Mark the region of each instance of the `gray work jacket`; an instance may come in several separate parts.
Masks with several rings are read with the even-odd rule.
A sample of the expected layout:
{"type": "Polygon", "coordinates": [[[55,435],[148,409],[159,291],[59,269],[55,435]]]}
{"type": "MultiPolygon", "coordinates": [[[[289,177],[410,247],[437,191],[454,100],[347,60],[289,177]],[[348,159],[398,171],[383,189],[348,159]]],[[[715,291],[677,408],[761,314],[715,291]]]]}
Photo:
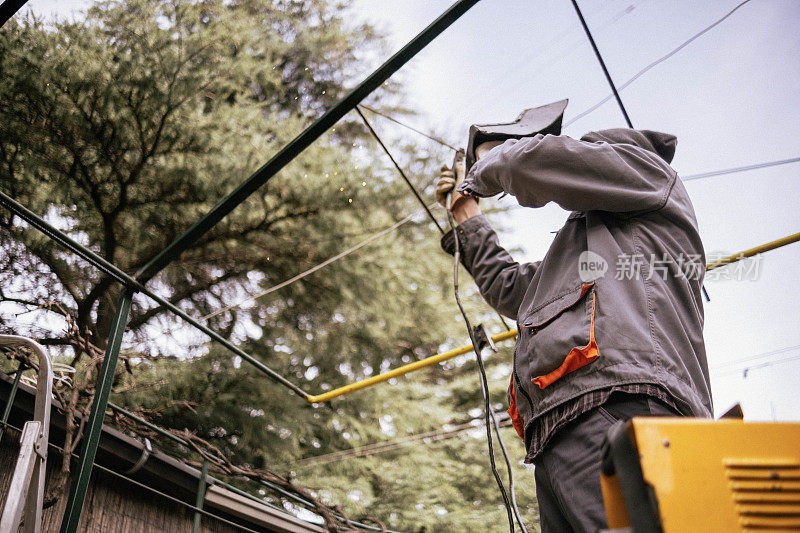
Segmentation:
{"type": "MultiPolygon", "coordinates": [[[[702,333],[703,307],[700,294],[706,261],[691,200],[680,179],[667,162],[674,151],[674,136],[633,130],[606,130],[580,141],[564,136],[542,136],[506,141],[475,164],[458,190],[475,197],[488,197],[504,192],[515,196],[520,205],[535,208],[553,201],[571,213],[541,262],[518,264],[501,246],[483,214],[466,220],[457,227],[464,266],[470,271],[486,301],[503,314],[518,321],[520,332],[514,352],[512,394],[516,391],[516,406],[524,428],[552,408],[592,390],[630,383],[653,383],[666,389],[686,416],[709,417],[712,411],[709,377],[702,333]]],[[[453,254],[453,232],[442,238],[442,248],[453,254]]]]}

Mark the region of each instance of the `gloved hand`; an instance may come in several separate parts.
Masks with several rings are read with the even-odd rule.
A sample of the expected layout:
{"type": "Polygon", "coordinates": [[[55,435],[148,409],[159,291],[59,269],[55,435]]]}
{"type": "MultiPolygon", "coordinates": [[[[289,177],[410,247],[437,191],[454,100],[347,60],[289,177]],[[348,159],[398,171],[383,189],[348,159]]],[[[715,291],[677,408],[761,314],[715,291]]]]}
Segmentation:
{"type": "Polygon", "coordinates": [[[446,166],[441,166],[439,178],[436,188],[436,197],[438,202],[446,208],[452,211],[456,204],[465,197],[460,193],[455,191],[458,185],[464,180],[465,174],[465,160],[462,152],[458,153],[454,166],[454,170],[446,166]],[[450,205],[446,204],[448,193],[452,193],[450,205]]]}
{"type": "Polygon", "coordinates": [[[456,189],[457,183],[454,171],[445,165],[443,165],[440,170],[439,178],[436,187],[436,198],[440,205],[446,208],[450,208],[446,203],[448,194],[456,189]]]}

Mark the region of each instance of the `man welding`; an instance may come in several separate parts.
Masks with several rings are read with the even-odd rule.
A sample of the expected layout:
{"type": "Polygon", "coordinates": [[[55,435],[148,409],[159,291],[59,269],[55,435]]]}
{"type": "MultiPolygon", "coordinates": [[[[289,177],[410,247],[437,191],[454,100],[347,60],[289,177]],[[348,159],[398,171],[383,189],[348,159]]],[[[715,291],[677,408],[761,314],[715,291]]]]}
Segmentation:
{"type": "MultiPolygon", "coordinates": [[[[703,317],[701,289],[705,258],[693,206],[680,179],[670,165],[677,144],[675,136],[646,130],[614,129],[588,133],[578,140],[559,135],[566,100],[524,112],[514,123],[471,127],[465,168],[443,169],[437,185],[437,199],[455,215],[462,262],[474,278],[485,300],[500,313],[516,320],[519,330],[509,391],[509,414],[528,451],[524,461],[534,464],[542,532],[596,531],[607,526],[600,486],[600,449],[606,432],[615,422],[637,416],[711,416],[712,408],[708,370],[702,333],[703,317]],[[520,264],[502,247],[479,206],[478,199],[502,193],[512,194],[523,207],[539,208],[552,201],[571,212],[541,261],[520,264]]],[[[451,231],[442,238],[443,249],[452,255],[455,235],[451,231]]]]}

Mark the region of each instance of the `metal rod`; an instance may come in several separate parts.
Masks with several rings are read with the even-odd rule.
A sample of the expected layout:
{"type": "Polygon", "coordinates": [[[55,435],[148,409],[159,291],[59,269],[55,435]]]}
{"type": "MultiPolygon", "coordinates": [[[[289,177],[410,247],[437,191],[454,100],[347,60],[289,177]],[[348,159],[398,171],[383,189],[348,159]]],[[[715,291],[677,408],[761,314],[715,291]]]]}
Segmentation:
{"type": "Polygon", "coordinates": [[[573,5],[596,56],[600,64],[626,122],[629,128],[633,129],[632,123],[623,104],[621,98],[613,81],[597,46],[594,40],[577,2],[577,0],[571,0],[573,5]]]}
{"type": "Polygon", "coordinates": [[[61,526],[61,533],[76,533],[92,471],[94,460],[101,435],[104,417],[110,392],[113,382],[123,335],[129,315],[133,293],[129,288],[125,287],[120,294],[108,341],[107,349],[98,376],[92,408],[85,429],[86,437],[83,442],[81,451],[75,471],[61,526]]]}
{"type": "Polygon", "coordinates": [[[121,283],[133,291],[137,291],[147,296],[207,335],[212,339],[254,366],[260,371],[304,398],[308,394],[275,371],[265,365],[183,311],[173,304],[162,298],[114,265],[82,245],[78,243],[5,194],[0,191],[0,204],[63,246],[121,283]]]}
{"type": "Polygon", "coordinates": [[[0,27],[2,27],[17,11],[23,7],[27,0],[5,0],[0,7],[0,27]]]}
{"type": "MultiPolygon", "coordinates": [[[[473,345],[468,345],[440,354],[428,357],[424,359],[410,363],[389,371],[358,382],[352,383],[336,389],[317,395],[307,397],[307,401],[311,403],[326,402],[340,396],[346,395],[370,386],[387,381],[390,379],[401,376],[420,369],[428,367],[453,358],[459,355],[463,355],[473,351],[473,345]]],[[[492,337],[492,342],[499,342],[517,337],[517,329],[511,331],[502,333],[492,337]]]]}
{"type": "Polygon", "coordinates": [[[209,463],[208,460],[203,460],[196,496],[195,505],[196,510],[194,515],[192,533],[197,533],[200,529],[202,514],[197,510],[202,510],[206,491],[206,480],[208,472],[209,463]]]}
{"type": "Polygon", "coordinates": [[[732,255],[711,263],[706,266],[707,271],[712,270],[743,259],[793,243],[800,241],[800,233],[797,233],[772,241],[756,247],[745,250],[737,254],[732,255]]]}
{"type": "Polygon", "coordinates": [[[355,109],[361,118],[366,126],[377,142],[391,161],[418,201],[441,234],[444,234],[444,230],[423,199],[417,189],[407,176],[378,135],[361,111],[358,105],[355,109]]]}
{"type": "Polygon", "coordinates": [[[148,421],[129,411],[110,402],[109,401],[108,407],[114,411],[122,415],[135,421],[135,422],[148,428],[162,436],[171,440],[185,447],[191,447],[190,443],[183,439],[148,421]]]}
{"type": "Polygon", "coordinates": [[[138,271],[135,277],[142,282],[146,282],[192,245],[253,193],[282,169],[311,144],[405,64],[474,5],[479,0],[459,0],[363,81],[346,96],[321,116],[305,130],[276,154],[265,164],[175,240],[138,271]]]}
{"type": "MultiPolygon", "coordinates": [[[[8,421],[15,397],[18,390],[21,377],[25,369],[25,364],[21,360],[15,374],[14,379],[7,403],[4,409],[1,421],[3,425],[8,421]]],[[[0,427],[0,440],[1,442],[5,431],[5,426],[0,427]]]]}

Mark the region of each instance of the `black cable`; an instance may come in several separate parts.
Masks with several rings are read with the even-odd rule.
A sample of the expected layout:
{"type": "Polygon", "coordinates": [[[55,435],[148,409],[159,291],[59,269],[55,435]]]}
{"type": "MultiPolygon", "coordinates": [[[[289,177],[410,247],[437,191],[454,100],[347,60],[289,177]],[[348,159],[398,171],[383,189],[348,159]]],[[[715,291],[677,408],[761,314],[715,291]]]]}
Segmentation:
{"type": "Polygon", "coordinates": [[[439,223],[421,196],[418,190],[410,180],[394,158],[364,115],[357,105],[355,109],[368,129],[379,145],[391,161],[418,201],[441,234],[444,234],[444,230],[439,223]]]}
{"type": "Polygon", "coordinates": [[[629,128],[633,129],[632,123],[623,104],[616,87],[613,81],[602,57],[579,7],[577,0],[572,0],[573,5],[596,56],[599,62],[616,99],[622,113],[629,128]]]}
{"type": "MultiPolygon", "coordinates": [[[[515,513],[523,531],[526,531],[519,516],[516,504],[512,505],[496,467],[493,444],[491,419],[496,421],[491,410],[489,388],[484,363],[478,343],[466,312],[461,302],[458,286],[458,277],[460,262],[460,244],[453,216],[449,209],[446,209],[448,221],[454,238],[454,270],[453,274],[454,294],[457,304],[464,319],[478,364],[481,384],[481,389],[484,401],[485,424],[487,433],[487,440],[491,469],[501,493],[506,508],[510,531],[514,533],[514,513],[515,513]]],[[[509,459],[498,428],[496,428],[497,436],[507,464],[510,483],[513,483],[513,476],[509,459]]],[[[447,195],[446,205],[450,205],[451,193],[447,195]]]]}

